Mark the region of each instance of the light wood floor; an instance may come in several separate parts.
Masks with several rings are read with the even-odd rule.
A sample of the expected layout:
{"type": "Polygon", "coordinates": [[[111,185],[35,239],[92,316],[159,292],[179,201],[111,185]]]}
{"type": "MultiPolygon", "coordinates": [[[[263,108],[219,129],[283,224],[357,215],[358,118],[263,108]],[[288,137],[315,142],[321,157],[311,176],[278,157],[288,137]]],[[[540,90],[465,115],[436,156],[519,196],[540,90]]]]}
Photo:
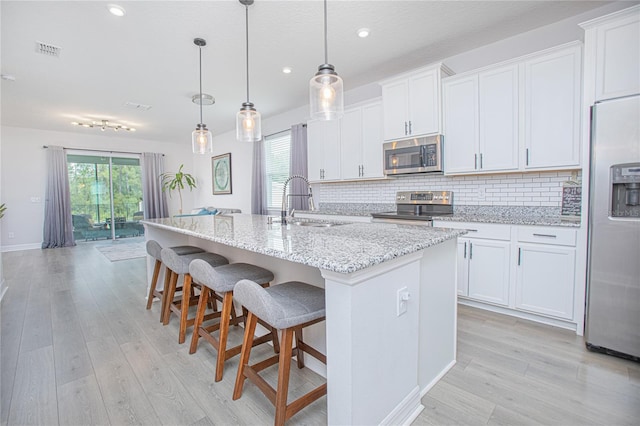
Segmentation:
{"type": "MultiPolygon", "coordinates": [[[[239,401],[230,400],[238,357],[228,361],[223,381],[213,384],[214,350],[202,342],[196,355],[188,355],[188,344],[178,345],[176,318],[165,328],[159,322],[157,302],[150,312],[145,310],[145,264],[143,258],[110,263],[90,242],[71,248],[3,253],[4,274],[9,288],[1,305],[1,421],[3,425],[171,424],[182,425],[272,424],[274,408],[251,383],[239,401]]],[[[582,339],[570,332],[461,306],[459,314],[458,364],[422,399],[425,409],[414,424],[419,425],[479,424],[632,425],[640,419],[640,364],[585,351],[582,339]]],[[[326,398],[322,398],[292,418],[287,424],[326,424],[326,398]]],[[[324,380],[311,372],[292,368],[291,396],[300,395],[324,380]]],[[[234,343],[241,338],[242,328],[233,328],[234,343]]],[[[264,345],[255,354],[268,354],[269,348],[264,345]]],[[[275,382],[275,368],[269,378],[275,382]]]]}

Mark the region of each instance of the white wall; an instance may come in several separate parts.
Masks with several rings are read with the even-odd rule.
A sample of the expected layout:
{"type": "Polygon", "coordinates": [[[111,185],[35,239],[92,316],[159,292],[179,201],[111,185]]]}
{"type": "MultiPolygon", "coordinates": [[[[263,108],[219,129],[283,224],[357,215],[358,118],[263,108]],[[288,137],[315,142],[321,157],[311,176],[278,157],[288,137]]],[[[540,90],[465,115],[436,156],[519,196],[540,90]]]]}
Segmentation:
{"type": "MultiPolygon", "coordinates": [[[[192,162],[191,147],[178,144],[123,137],[112,137],[94,133],[96,129],[87,129],[87,133],[57,132],[4,126],[0,129],[1,145],[2,202],[6,203],[8,209],[2,221],[1,238],[2,251],[39,247],[42,241],[44,214],[44,199],[46,184],[46,151],[42,145],[57,145],[69,148],[101,149],[106,151],[157,152],[165,154],[165,171],[176,171],[181,163],[188,168],[192,162]],[[32,202],[30,197],[39,197],[40,202],[32,202]],[[12,239],[8,238],[9,231],[15,235],[12,239]]],[[[170,212],[177,212],[179,205],[178,197],[174,196],[169,201],[170,212]]],[[[191,208],[193,195],[186,193],[184,203],[185,209],[191,208]]]]}

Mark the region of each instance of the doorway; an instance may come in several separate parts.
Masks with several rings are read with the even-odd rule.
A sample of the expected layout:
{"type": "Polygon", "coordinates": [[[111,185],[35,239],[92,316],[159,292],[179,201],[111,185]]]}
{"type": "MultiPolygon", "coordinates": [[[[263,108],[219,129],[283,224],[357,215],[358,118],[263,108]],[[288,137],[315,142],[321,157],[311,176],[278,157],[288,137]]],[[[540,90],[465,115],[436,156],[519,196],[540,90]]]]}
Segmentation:
{"type": "Polygon", "coordinates": [[[74,238],[79,241],[125,238],[144,235],[144,226],[138,222],[143,218],[142,205],[142,190],[140,162],[138,157],[113,156],[107,153],[103,155],[86,155],[69,153],[67,157],[72,216],[74,229],[74,238]]]}

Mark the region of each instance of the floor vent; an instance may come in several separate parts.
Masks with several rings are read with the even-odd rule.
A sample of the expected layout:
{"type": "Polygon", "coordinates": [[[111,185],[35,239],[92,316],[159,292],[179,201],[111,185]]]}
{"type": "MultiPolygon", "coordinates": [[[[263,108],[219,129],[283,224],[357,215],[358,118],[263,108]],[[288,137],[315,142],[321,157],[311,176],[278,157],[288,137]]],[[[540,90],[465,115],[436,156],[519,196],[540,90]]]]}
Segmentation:
{"type": "Polygon", "coordinates": [[[38,41],[35,41],[35,48],[36,52],[41,54],[58,58],[60,57],[60,53],[62,48],[54,45],[38,41]]]}

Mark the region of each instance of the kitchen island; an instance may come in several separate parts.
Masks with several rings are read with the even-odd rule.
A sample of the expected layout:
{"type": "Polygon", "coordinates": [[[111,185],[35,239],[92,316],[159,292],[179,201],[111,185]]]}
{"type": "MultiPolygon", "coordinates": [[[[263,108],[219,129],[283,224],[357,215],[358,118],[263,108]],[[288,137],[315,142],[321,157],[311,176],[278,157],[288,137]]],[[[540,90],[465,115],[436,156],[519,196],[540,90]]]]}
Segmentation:
{"type": "MultiPolygon", "coordinates": [[[[188,244],[224,255],[232,262],[247,262],[270,269],[275,275],[274,284],[295,279],[324,288],[326,300],[326,322],[314,325],[305,332],[305,340],[327,355],[327,367],[308,357],[307,366],[327,378],[328,391],[327,396],[328,424],[403,424],[411,422],[423,408],[419,399],[455,364],[456,327],[456,238],[466,231],[388,224],[341,223],[328,226],[302,220],[290,224],[268,223],[266,216],[234,214],[145,220],[146,238],[158,241],[162,246],[188,244]]],[[[148,258],[148,272],[152,265],[148,258]]]]}

